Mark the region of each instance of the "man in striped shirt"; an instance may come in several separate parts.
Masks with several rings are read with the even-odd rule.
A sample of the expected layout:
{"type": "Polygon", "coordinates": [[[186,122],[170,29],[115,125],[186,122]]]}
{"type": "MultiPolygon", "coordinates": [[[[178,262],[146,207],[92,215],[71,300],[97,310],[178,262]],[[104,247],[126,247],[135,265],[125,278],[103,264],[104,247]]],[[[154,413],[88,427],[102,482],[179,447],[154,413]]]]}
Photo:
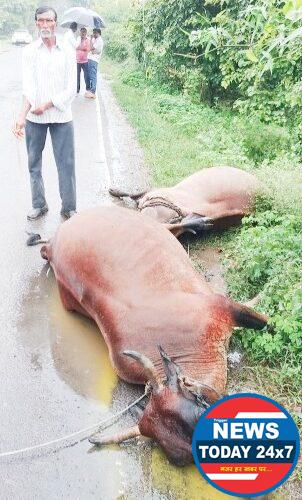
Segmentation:
{"type": "Polygon", "coordinates": [[[56,38],[55,31],[57,23],[57,13],[50,7],[39,7],[35,13],[35,19],[40,35],[39,39],[23,49],[23,103],[21,112],[13,130],[16,137],[23,137],[25,129],[32,197],[32,209],[26,217],[30,220],[38,219],[49,210],[45,197],[44,184],[42,176],[42,154],[45,144],[47,132],[49,128],[58,174],[60,195],[62,203],[61,215],[65,218],[71,217],[76,212],[76,189],[74,143],[74,135],[71,108],[71,104],[76,94],[76,68],[75,51],[70,49],[56,38]]]}

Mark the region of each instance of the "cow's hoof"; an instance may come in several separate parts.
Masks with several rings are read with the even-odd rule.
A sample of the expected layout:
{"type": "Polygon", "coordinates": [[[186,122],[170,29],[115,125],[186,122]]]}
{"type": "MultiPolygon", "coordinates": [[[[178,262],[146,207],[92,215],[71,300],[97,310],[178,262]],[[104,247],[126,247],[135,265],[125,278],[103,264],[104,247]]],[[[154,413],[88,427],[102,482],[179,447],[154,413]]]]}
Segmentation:
{"type": "Polygon", "coordinates": [[[42,240],[40,234],[32,233],[27,232],[28,236],[27,240],[26,242],[27,246],[33,246],[39,244],[41,241],[42,240]]]}
{"type": "Polygon", "coordinates": [[[109,194],[114,197],[119,197],[117,198],[125,197],[126,195],[125,193],[118,189],[113,187],[110,187],[108,190],[109,194]]]}
{"type": "Polygon", "coordinates": [[[101,438],[100,438],[96,436],[93,436],[89,438],[88,441],[92,444],[99,447],[100,445],[101,447],[102,443],[101,438]]]}
{"type": "Polygon", "coordinates": [[[195,232],[207,230],[212,229],[214,220],[208,217],[204,217],[196,214],[191,214],[187,216],[182,220],[181,225],[189,231],[195,232]]]}

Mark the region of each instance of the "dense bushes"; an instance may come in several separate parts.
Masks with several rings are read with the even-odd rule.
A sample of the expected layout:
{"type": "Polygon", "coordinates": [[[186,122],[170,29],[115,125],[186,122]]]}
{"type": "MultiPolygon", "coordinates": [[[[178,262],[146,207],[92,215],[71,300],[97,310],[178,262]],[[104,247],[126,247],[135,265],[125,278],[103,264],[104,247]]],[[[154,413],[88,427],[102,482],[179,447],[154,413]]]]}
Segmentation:
{"type": "Polygon", "coordinates": [[[243,226],[235,238],[229,239],[228,244],[227,278],[231,295],[240,300],[247,300],[260,293],[260,308],[270,316],[270,328],[263,336],[253,332],[244,332],[241,337],[241,341],[251,355],[259,359],[277,363],[286,359],[290,365],[299,367],[302,360],[302,200],[301,196],[302,168],[294,154],[280,152],[273,162],[266,161],[259,165],[257,173],[267,191],[257,204],[255,214],[245,219],[243,226]]]}
{"type": "Polygon", "coordinates": [[[245,132],[243,143],[244,149],[248,157],[252,159],[257,164],[258,164],[265,160],[272,160],[290,148],[290,137],[289,133],[286,129],[272,125],[263,126],[259,126],[259,122],[251,122],[250,127],[245,132]]]}
{"type": "Polygon", "coordinates": [[[253,356],[259,359],[279,362],[281,356],[289,355],[295,358],[297,362],[302,362],[302,292],[301,273],[302,251],[302,227],[301,216],[287,215],[285,220],[280,212],[265,211],[245,220],[243,228],[238,236],[232,241],[231,258],[235,264],[230,266],[228,273],[228,280],[231,293],[240,300],[247,299],[259,293],[261,298],[261,307],[270,317],[271,328],[266,332],[261,334],[254,332],[244,332],[241,338],[243,344],[253,356]]]}
{"type": "Polygon", "coordinates": [[[302,44],[302,0],[259,0],[235,2],[228,0],[147,0],[139,9],[131,24],[133,36],[134,49],[139,61],[143,61],[148,75],[154,79],[170,83],[171,88],[180,89],[195,97],[207,98],[212,104],[219,100],[227,100],[242,112],[256,113],[263,120],[284,123],[301,112],[302,44]]]}
{"type": "Polygon", "coordinates": [[[195,18],[197,14],[201,15],[204,9],[205,0],[183,0],[179,1],[171,0],[147,0],[137,13],[131,24],[133,35],[134,51],[139,61],[143,62],[148,75],[154,80],[167,83],[174,89],[188,89],[193,95],[198,96],[205,92],[210,95],[209,89],[216,78],[215,72],[211,69],[215,64],[205,64],[197,67],[195,59],[190,56],[191,48],[191,42],[189,36],[196,26],[195,18]]]}
{"type": "Polygon", "coordinates": [[[130,44],[129,39],[129,34],[125,26],[117,24],[113,24],[108,26],[105,36],[106,40],[106,54],[112,59],[118,62],[122,62],[128,58],[131,52],[130,44]]]}

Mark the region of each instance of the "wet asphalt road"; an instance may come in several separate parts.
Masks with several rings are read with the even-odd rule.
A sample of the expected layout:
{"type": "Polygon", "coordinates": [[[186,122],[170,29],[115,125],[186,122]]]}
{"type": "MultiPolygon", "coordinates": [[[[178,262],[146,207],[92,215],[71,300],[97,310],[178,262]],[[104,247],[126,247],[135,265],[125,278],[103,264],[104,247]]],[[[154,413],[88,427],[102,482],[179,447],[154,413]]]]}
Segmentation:
{"type": "MultiPolygon", "coordinates": [[[[1,230],[0,251],[1,273],[0,331],[1,339],[0,362],[0,453],[46,442],[85,428],[126,406],[142,390],[129,387],[117,380],[108,360],[107,350],[99,331],[91,322],[76,315],[65,312],[60,302],[52,273],[41,258],[38,248],[25,247],[26,230],[39,232],[44,236],[51,236],[60,222],[60,208],[56,171],[48,141],[44,157],[44,177],[50,211],[44,219],[31,224],[26,221],[26,214],[30,206],[30,194],[24,141],[18,142],[11,133],[11,125],[21,103],[21,84],[20,80],[21,48],[13,48],[0,54],[0,109],[1,123],[0,144],[1,158],[0,181],[0,212],[1,230]]],[[[146,498],[211,499],[230,498],[216,492],[199,478],[194,468],[180,470],[170,466],[160,452],[144,443],[135,446],[113,447],[95,451],[86,439],[73,446],[71,440],[45,449],[9,457],[0,457],[0,469],[1,499],[87,499],[146,498]]],[[[142,166],[142,155],[133,146],[134,139],[111,95],[108,83],[104,82],[100,96],[102,114],[103,132],[97,103],[85,100],[81,95],[74,102],[78,197],[78,210],[98,204],[111,202],[106,193],[109,183],[135,189],[143,188],[148,181],[142,166]]],[[[118,423],[119,428],[133,423],[132,417],[126,416],[118,423]]]]}

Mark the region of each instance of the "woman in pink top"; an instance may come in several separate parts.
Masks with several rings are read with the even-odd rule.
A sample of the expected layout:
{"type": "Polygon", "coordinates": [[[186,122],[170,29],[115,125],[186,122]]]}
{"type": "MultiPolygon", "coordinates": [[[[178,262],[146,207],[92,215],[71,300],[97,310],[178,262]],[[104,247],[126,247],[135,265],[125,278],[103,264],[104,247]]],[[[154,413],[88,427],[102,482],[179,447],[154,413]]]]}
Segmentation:
{"type": "Polygon", "coordinates": [[[86,28],[81,28],[80,32],[80,36],[78,40],[78,44],[76,49],[77,69],[77,92],[79,95],[80,89],[81,71],[83,70],[86,87],[86,91],[89,90],[88,66],[88,53],[90,50],[90,41],[87,37],[87,32],[86,28]]]}

